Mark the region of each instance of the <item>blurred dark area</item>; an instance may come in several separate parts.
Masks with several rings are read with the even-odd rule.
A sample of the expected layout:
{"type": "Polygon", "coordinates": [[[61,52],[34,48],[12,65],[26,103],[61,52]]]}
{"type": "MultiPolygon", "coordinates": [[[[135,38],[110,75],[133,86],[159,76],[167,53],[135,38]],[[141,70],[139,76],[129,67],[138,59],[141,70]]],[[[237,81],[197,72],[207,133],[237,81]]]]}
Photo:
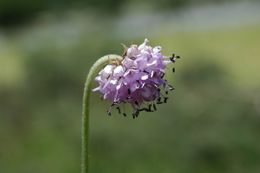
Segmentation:
{"type": "MultiPolygon", "coordinates": [[[[33,19],[37,16],[46,11],[53,12],[60,12],[72,9],[76,9],[80,10],[85,9],[93,9],[97,12],[104,13],[110,15],[118,15],[122,8],[128,4],[128,2],[133,2],[137,4],[140,2],[133,0],[129,1],[123,0],[65,0],[44,0],[46,1],[38,0],[22,0],[24,1],[16,0],[0,0],[0,24],[5,27],[14,27],[34,20],[33,19]]],[[[200,1],[194,0],[162,0],[159,2],[155,0],[145,0],[140,3],[143,4],[147,4],[159,10],[172,10],[194,4],[198,5],[203,4],[214,3],[218,4],[220,3],[227,2],[227,0],[198,0],[200,1]]],[[[232,1],[239,1],[237,0],[229,0],[232,1]]]]}
{"type": "Polygon", "coordinates": [[[202,173],[259,173],[260,169],[260,93],[259,69],[260,19],[260,5],[258,1],[218,0],[184,0],[139,1],[113,0],[57,0],[53,1],[27,0],[0,0],[0,7],[0,173],[63,173],[80,172],[81,126],[81,106],[83,88],[86,76],[91,65],[100,57],[107,54],[123,54],[123,48],[120,43],[127,45],[142,43],[145,38],[149,39],[152,46],[161,45],[166,56],[175,52],[183,57],[178,62],[167,69],[166,77],[176,89],[170,96],[169,103],[158,106],[157,111],[152,113],[143,113],[136,119],[119,115],[116,110],[112,110],[112,116],[106,116],[109,102],[100,99],[100,95],[96,93],[91,94],[90,140],[90,172],[99,173],[170,173],[174,172],[183,173],[195,172],[202,173]],[[176,72],[172,73],[171,67],[176,67],[176,72]]]}

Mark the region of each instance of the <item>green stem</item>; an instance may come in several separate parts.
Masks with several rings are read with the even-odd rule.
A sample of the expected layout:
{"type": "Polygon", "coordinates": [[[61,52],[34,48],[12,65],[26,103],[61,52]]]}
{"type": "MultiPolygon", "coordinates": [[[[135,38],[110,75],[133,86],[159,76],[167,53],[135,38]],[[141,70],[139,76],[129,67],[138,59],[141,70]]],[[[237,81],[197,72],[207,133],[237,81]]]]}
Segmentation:
{"type": "Polygon", "coordinates": [[[81,173],[88,173],[89,165],[88,153],[89,135],[89,102],[90,94],[92,89],[91,85],[92,81],[96,76],[99,71],[106,65],[109,64],[110,61],[116,60],[120,60],[124,59],[120,56],[118,55],[106,55],[97,60],[91,68],[87,76],[84,89],[83,99],[83,103],[82,122],[82,141],[81,166],[81,173]]]}

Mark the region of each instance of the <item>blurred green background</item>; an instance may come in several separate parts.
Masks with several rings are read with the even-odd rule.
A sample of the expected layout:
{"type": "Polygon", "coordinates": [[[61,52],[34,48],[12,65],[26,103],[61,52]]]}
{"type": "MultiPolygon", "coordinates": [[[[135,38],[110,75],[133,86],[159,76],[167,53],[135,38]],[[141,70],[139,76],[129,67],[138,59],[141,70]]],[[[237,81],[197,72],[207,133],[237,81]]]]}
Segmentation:
{"type": "Polygon", "coordinates": [[[0,0],[0,173],[80,173],[80,154],[81,102],[85,77],[91,65],[101,56],[112,53],[122,54],[123,50],[120,44],[140,43],[147,37],[153,46],[162,45],[164,55],[170,55],[174,51],[183,57],[175,66],[176,70],[175,75],[168,69],[167,78],[175,86],[176,91],[170,94],[169,103],[159,106],[158,111],[153,113],[143,113],[136,119],[120,116],[114,109],[112,117],[107,116],[106,111],[110,102],[100,100],[97,92],[91,96],[90,141],[90,165],[91,173],[207,173],[260,173],[260,77],[259,73],[260,61],[259,57],[260,45],[260,5],[258,1],[218,0],[163,0],[159,1],[117,0],[45,0],[0,0]]]}

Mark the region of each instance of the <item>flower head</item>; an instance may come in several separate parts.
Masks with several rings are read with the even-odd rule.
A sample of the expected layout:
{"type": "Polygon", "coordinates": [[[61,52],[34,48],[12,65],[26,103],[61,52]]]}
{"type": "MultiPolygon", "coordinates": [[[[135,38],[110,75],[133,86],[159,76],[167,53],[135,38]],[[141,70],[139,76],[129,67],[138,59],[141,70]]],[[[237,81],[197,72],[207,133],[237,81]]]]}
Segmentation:
{"type": "MultiPolygon", "coordinates": [[[[104,67],[98,74],[98,75],[95,79],[100,85],[92,91],[98,91],[103,94],[103,98],[113,101],[112,105],[108,111],[109,116],[111,113],[111,107],[116,105],[120,114],[120,107],[119,107],[121,103],[128,103],[132,106],[134,110],[132,114],[134,118],[137,117],[140,111],[145,111],[152,112],[156,110],[156,104],[166,103],[168,98],[165,94],[167,95],[169,91],[173,90],[173,88],[164,78],[164,76],[167,64],[171,62],[175,62],[178,57],[174,54],[170,57],[163,56],[161,52],[161,47],[159,46],[153,47],[149,46],[149,42],[146,38],[141,45],[132,45],[128,48],[126,50],[123,56],[123,59],[117,62],[112,62],[104,67]]],[[[125,113],[122,114],[126,115],[125,113]]]]}

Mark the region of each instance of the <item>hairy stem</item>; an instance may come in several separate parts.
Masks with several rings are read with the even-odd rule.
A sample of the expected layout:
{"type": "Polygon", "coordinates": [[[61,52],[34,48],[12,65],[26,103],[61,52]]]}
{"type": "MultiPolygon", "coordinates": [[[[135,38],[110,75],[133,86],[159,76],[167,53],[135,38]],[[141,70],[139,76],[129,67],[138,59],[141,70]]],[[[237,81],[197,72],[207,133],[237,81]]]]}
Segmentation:
{"type": "Polygon", "coordinates": [[[87,76],[84,89],[83,100],[83,105],[82,110],[83,108],[82,115],[82,139],[81,168],[81,173],[88,173],[89,167],[88,151],[89,137],[89,105],[90,99],[89,101],[90,96],[91,88],[92,90],[91,84],[96,75],[105,65],[109,64],[110,61],[116,60],[120,60],[124,59],[120,56],[111,54],[113,55],[108,55],[104,56],[97,60],[91,68],[87,76]]]}

